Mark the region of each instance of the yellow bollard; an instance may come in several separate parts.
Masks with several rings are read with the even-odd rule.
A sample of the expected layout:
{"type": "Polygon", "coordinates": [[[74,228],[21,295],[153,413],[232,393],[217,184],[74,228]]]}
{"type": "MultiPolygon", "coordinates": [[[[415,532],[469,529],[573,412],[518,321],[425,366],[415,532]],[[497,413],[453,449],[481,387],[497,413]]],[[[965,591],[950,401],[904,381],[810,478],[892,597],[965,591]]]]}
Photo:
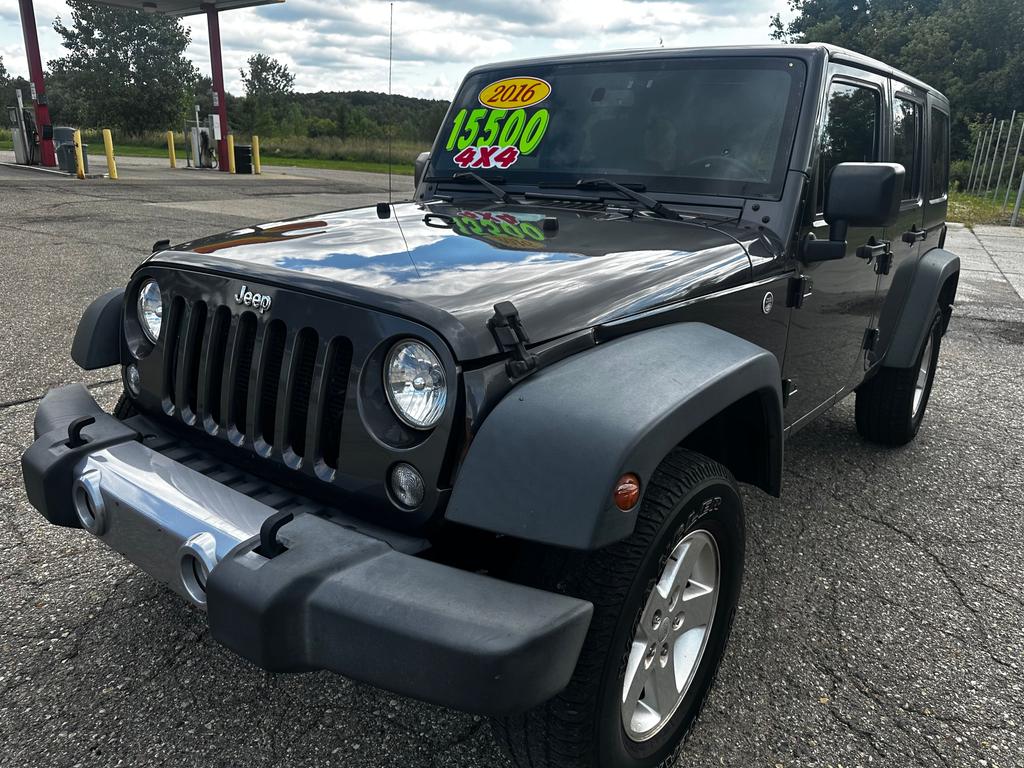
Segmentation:
{"type": "Polygon", "coordinates": [[[236,167],[234,149],[234,137],[230,133],[227,137],[228,164],[229,174],[236,174],[236,167]]]}
{"type": "Polygon", "coordinates": [[[118,177],[113,148],[111,131],[104,128],[102,132],[108,168],[108,175],[111,180],[118,180],[118,177]]]}
{"type": "Polygon", "coordinates": [[[173,132],[169,131],[166,133],[169,158],[170,168],[175,169],[176,167],[176,160],[174,140],[174,136],[173,132]]]}
{"type": "Polygon", "coordinates": [[[256,135],[252,135],[252,154],[254,174],[259,175],[261,174],[261,165],[260,156],[259,137],[256,135]]]}
{"type": "Polygon", "coordinates": [[[76,165],[76,174],[78,179],[85,179],[84,161],[81,138],[81,134],[79,130],[74,130],[73,139],[75,149],[76,165]]]}

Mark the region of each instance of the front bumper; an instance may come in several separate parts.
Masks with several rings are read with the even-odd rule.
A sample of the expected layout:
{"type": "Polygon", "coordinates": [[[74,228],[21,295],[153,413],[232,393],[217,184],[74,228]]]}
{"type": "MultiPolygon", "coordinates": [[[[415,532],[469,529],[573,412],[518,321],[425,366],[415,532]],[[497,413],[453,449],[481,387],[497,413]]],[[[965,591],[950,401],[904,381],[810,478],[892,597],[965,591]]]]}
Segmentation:
{"type": "Polygon", "coordinates": [[[590,603],[460,570],[397,551],[384,540],[311,514],[300,514],[280,529],[277,539],[286,549],[272,558],[258,553],[260,527],[276,510],[148,448],[134,429],[103,412],[84,388],[76,385],[51,391],[43,400],[36,417],[37,439],[21,459],[29,500],[51,523],[85,528],[154,577],[206,610],[213,638],[265,669],[282,673],[326,669],[403,694],[470,712],[497,715],[525,710],[557,694],[569,681],[593,612],[590,603]],[[69,439],[69,425],[85,417],[95,420],[80,429],[81,440],[69,439]]]}

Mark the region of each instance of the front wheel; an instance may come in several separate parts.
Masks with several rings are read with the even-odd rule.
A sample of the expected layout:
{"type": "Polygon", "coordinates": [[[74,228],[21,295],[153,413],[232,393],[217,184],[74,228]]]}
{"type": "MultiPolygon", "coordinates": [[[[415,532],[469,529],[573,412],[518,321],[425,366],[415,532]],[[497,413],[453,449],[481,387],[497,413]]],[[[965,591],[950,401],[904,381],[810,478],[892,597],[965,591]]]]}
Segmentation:
{"type": "Polygon", "coordinates": [[[538,768],[652,768],[670,763],[701,710],[724,652],[740,592],[745,544],[742,502],[729,471],[715,461],[684,449],[676,449],[663,461],[649,482],[632,536],[594,553],[570,553],[549,548],[536,550],[522,565],[535,585],[588,599],[596,608],[575,672],[566,690],[552,700],[524,714],[496,722],[496,732],[517,765],[538,768]]]}

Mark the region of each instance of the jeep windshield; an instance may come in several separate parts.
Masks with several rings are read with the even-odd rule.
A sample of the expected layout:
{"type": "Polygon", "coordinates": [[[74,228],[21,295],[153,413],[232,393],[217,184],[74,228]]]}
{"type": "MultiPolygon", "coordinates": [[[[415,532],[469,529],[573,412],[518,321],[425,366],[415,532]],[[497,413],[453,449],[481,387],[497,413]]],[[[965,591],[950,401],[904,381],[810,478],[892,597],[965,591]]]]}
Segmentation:
{"type": "Polygon", "coordinates": [[[780,196],[807,72],[802,61],[780,57],[680,57],[513,65],[469,75],[448,113],[432,153],[432,176],[446,178],[469,171],[508,185],[574,187],[578,181],[599,177],[653,192],[771,198],[780,196]]]}

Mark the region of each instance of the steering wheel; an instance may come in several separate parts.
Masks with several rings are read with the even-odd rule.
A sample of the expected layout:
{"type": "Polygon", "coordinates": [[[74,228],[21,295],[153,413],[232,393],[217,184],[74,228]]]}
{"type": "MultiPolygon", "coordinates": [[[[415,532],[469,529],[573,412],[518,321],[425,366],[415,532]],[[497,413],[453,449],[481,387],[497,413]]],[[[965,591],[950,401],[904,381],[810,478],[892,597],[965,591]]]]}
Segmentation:
{"type": "Polygon", "coordinates": [[[716,163],[724,162],[732,165],[735,169],[751,179],[761,179],[762,175],[754,168],[746,162],[730,155],[706,155],[687,163],[685,167],[702,166],[711,163],[713,168],[716,163]]]}

